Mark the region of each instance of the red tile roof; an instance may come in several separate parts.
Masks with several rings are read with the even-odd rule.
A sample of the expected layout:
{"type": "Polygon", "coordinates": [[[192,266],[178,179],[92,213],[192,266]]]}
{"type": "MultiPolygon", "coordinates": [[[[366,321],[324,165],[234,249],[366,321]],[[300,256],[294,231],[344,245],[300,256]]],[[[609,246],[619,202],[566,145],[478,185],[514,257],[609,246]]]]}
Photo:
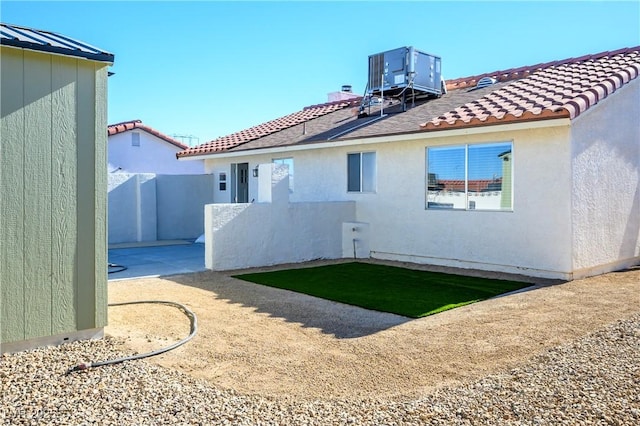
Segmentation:
{"type": "Polygon", "coordinates": [[[502,184],[502,178],[495,179],[479,179],[464,181],[466,180],[438,179],[437,181],[438,189],[453,191],[465,191],[465,187],[470,192],[481,192],[489,190],[491,184],[502,184]]]}
{"type": "Polygon", "coordinates": [[[319,117],[326,115],[335,111],[360,105],[361,101],[361,97],[352,99],[330,102],[322,104],[313,105],[306,107],[302,110],[274,120],[226,136],[220,137],[214,140],[178,153],[177,157],[191,156],[223,151],[280,131],[319,117]]]}
{"type": "Polygon", "coordinates": [[[130,121],[124,122],[108,125],[108,136],[126,132],[135,129],[139,129],[144,131],[164,140],[169,143],[181,149],[185,150],[189,148],[188,146],[150,127],[143,124],[141,120],[134,120],[130,121]]]}
{"type": "Polygon", "coordinates": [[[357,138],[459,128],[486,125],[558,118],[573,119],[635,78],[640,74],[640,46],[623,49],[489,73],[446,81],[448,93],[437,99],[427,100],[401,114],[390,113],[382,120],[338,117],[340,110],[360,106],[361,98],[310,106],[300,111],[177,153],[178,157],[205,155],[235,149],[256,149],[310,142],[336,140],[336,130],[342,138],[357,138]],[[277,133],[322,116],[332,117],[336,115],[336,120],[315,120],[317,131],[302,138],[298,133],[278,133],[283,137],[276,137],[277,133]],[[491,77],[497,80],[496,85],[475,90],[477,82],[484,77],[491,77]]]}
{"type": "Polygon", "coordinates": [[[426,130],[445,129],[501,123],[517,120],[524,121],[560,117],[574,118],[608,96],[640,74],[640,47],[635,47],[548,63],[455,80],[448,83],[446,87],[469,87],[484,77],[492,77],[500,81],[516,80],[510,84],[422,124],[421,127],[426,130]]]}

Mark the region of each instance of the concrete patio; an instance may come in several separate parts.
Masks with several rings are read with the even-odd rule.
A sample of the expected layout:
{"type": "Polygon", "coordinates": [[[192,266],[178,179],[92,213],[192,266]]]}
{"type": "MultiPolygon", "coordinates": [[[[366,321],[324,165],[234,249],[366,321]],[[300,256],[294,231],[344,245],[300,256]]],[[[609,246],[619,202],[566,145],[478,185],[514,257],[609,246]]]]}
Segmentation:
{"type": "Polygon", "coordinates": [[[194,243],[190,241],[178,240],[174,241],[164,241],[149,243],[111,245],[108,251],[109,272],[108,281],[133,278],[162,276],[196,272],[205,270],[204,261],[204,244],[194,243]],[[121,271],[122,267],[127,268],[121,271]]]}

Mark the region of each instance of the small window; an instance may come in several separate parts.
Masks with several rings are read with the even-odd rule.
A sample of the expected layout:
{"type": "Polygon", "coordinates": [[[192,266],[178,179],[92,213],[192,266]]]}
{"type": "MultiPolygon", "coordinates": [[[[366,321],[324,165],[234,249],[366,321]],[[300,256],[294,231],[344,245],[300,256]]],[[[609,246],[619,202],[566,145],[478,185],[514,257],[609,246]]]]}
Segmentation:
{"type": "Polygon", "coordinates": [[[427,197],[426,208],[431,209],[488,210],[512,210],[512,143],[509,142],[427,148],[427,197]]]}
{"type": "Polygon", "coordinates": [[[219,172],[219,190],[222,191],[226,191],[226,174],[225,172],[221,172],[220,174],[219,172]]]}
{"type": "Polygon", "coordinates": [[[293,158],[288,157],[290,158],[282,158],[274,159],[271,161],[275,164],[283,165],[287,165],[288,167],[289,181],[289,192],[292,193],[294,188],[294,163],[293,158]]]}
{"type": "Polygon", "coordinates": [[[132,133],[131,135],[132,137],[131,142],[132,146],[137,147],[141,146],[140,145],[140,134],[138,133],[132,133]]]}
{"type": "Polygon", "coordinates": [[[347,163],[347,171],[348,177],[347,188],[348,192],[367,192],[371,193],[376,191],[376,152],[364,152],[362,153],[352,153],[348,154],[347,163]]]}

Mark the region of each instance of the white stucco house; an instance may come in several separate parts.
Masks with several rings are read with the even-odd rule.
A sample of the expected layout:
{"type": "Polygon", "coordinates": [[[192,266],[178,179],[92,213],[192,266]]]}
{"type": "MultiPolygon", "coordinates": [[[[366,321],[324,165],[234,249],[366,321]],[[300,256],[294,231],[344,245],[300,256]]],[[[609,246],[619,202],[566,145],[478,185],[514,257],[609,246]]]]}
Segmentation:
{"type": "Polygon", "coordinates": [[[139,119],[110,125],[107,130],[108,138],[108,172],[113,173],[121,172],[126,173],[182,174],[202,174],[204,170],[204,161],[186,162],[176,162],[176,153],[188,149],[188,146],[171,137],[164,134],[144,124],[139,119]]]}
{"type": "Polygon", "coordinates": [[[382,104],[364,104],[362,99],[345,99],[314,106],[177,153],[180,162],[205,161],[205,172],[215,174],[214,204],[205,206],[206,262],[209,269],[221,270],[302,261],[318,258],[365,257],[512,273],[539,277],[569,280],[640,264],[640,78],[640,46],[447,81],[442,94],[402,103],[399,97],[384,97],[382,104]]]}

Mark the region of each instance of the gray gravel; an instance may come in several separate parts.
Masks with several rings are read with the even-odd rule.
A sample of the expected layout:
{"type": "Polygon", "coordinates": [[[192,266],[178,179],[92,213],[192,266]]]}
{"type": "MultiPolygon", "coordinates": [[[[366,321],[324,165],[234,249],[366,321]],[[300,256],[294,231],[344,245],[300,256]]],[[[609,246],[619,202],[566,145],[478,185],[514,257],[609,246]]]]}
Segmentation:
{"type": "Polygon", "coordinates": [[[86,341],[2,356],[0,366],[1,394],[0,421],[6,425],[119,425],[128,424],[143,425],[180,424],[279,425],[287,424],[304,425],[495,425],[640,425],[640,313],[629,319],[621,321],[572,343],[554,348],[530,360],[518,368],[458,386],[437,389],[416,399],[375,400],[331,400],[301,401],[290,398],[269,398],[241,395],[142,360],[66,374],[69,368],[83,361],[96,361],[124,356],[122,341],[108,337],[99,341],[86,341]]]}

